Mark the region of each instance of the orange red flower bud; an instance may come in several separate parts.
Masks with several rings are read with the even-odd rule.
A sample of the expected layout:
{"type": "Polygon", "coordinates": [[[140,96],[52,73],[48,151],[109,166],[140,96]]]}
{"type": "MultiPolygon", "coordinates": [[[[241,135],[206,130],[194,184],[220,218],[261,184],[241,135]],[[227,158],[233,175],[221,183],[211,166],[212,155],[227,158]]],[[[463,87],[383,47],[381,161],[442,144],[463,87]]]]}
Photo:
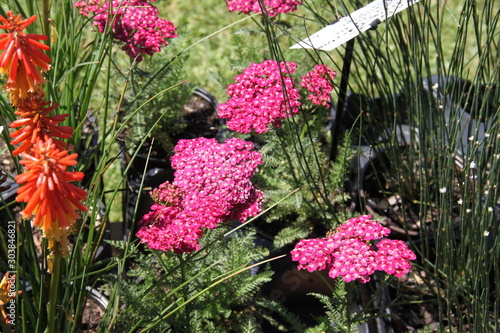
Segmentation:
{"type": "Polygon", "coordinates": [[[8,74],[7,83],[4,88],[7,92],[12,105],[17,106],[20,100],[28,98],[31,93],[43,94],[42,85],[46,82],[41,72],[50,70],[51,58],[40,50],[48,51],[49,47],[37,40],[47,40],[48,36],[35,34],[27,34],[22,31],[36,20],[36,15],[23,20],[20,15],[14,15],[12,11],[9,11],[6,18],[0,15],[1,28],[10,32],[0,34],[0,50],[4,50],[0,55],[0,74],[8,74]]]}
{"type": "Polygon", "coordinates": [[[69,139],[73,131],[70,126],[58,126],[60,122],[64,121],[68,115],[66,114],[49,116],[47,115],[59,105],[57,103],[50,105],[51,102],[44,100],[42,96],[38,95],[33,95],[21,103],[14,113],[20,117],[9,125],[13,128],[23,127],[10,134],[13,139],[10,144],[15,145],[21,143],[22,145],[13,151],[14,156],[23,152],[30,153],[33,146],[38,140],[42,139],[46,136],[51,137],[53,141],[59,149],[63,150],[67,147],[66,143],[55,138],[69,139]]]}
{"type": "Polygon", "coordinates": [[[79,216],[79,211],[86,211],[87,207],[80,202],[86,199],[87,192],[70,182],[82,180],[84,175],[82,172],[72,172],[65,169],[76,164],[77,154],[69,154],[67,150],[61,150],[50,137],[44,140],[38,140],[31,149],[31,154],[22,153],[23,160],[19,162],[26,167],[26,172],[15,177],[17,184],[23,184],[18,190],[17,202],[27,202],[22,214],[25,219],[34,215],[34,225],[42,229],[44,237],[49,240],[49,248],[56,242],[65,244],[74,222],[79,216]]]}
{"type": "Polygon", "coordinates": [[[16,275],[11,275],[8,271],[3,277],[0,283],[0,312],[2,316],[2,320],[8,324],[9,324],[9,319],[5,310],[4,306],[14,299],[17,295],[21,293],[21,291],[15,291],[16,289],[15,287],[16,275]]]}

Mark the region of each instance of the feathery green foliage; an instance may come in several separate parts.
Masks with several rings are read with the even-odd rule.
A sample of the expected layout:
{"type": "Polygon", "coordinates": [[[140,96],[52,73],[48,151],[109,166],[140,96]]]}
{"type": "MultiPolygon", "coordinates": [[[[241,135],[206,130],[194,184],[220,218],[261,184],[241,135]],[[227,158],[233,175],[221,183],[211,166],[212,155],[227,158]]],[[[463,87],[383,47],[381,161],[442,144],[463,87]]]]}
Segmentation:
{"type": "MultiPolygon", "coordinates": [[[[172,59],[172,55],[163,53],[154,58],[147,58],[137,66],[133,67],[128,76],[122,79],[130,81],[130,93],[126,96],[120,109],[121,119],[138,109],[143,103],[149,101],[146,107],[142,108],[130,121],[126,122],[125,133],[127,148],[128,152],[133,152],[145,137],[156,140],[165,152],[170,153],[175,145],[174,137],[185,129],[185,123],[182,119],[184,106],[195,89],[192,84],[185,83],[185,71],[184,64],[188,56],[181,52],[172,59]],[[169,86],[174,88],[164,91],[169,86]]],[[[169,52],[176,52],[175,47],[169,52]]],[[[165,159],[171,157],[167,155],[165,159]]]]}
{"type": "MultiPolygon", "coordinates": [[[[127,275],[122,287],[123,304],[131,309],[119,317],[116,328],[120,331],[128,331],[136,322],[141,322],[144,327],[158,316],[162,316],[170,311],[174,311],[181,304],[223,277],[233,273],[237,270],[261,260],[269,253],[266,249],[255,246],[255,237],[250,230],[240,231],[227,238],[222,238],[223,230],[219,228],[211,231],[204,237],[202,249],[197,253],[181,255],[148,250],[133,256],[134,263],[127,275]],[[170,291],[182,285],[174,294],[170,291]],[[183,285],[186,281],[190,281],[187,285],[183,285]]],[[[263,271],[261,267],[259,274],[252,274],[248,271],[241,273],[214,287],[209,292],[198,295],[195,300],[185,305],[150,331],[159,332],[170,330],[177,332],[228,332],[238,329],[239,322],[244,322],[255,330],[255,306],[253,300],[259,293],[260,287],[270,280],[271,271],[263,271]]]]}

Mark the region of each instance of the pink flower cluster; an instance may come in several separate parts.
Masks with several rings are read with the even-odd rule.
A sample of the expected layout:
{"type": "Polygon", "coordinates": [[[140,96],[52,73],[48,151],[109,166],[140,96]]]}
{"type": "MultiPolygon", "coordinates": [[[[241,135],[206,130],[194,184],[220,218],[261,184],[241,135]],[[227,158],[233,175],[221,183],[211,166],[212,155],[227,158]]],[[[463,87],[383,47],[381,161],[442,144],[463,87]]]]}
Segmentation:
{"type": "Polygon", "coordinates": [[[92,13],[95,15],[93,25],[97,27],[102,34],[111,22],[111,28],[115,38],[124,43],[122,48],[130,57],[137,58],[137,61],[141,61],[144,54],[153,55],[155,51],[160,53],[161,47],[168,45],[167,39],[173,38],[177,36],[175,27],[172,22],[158,18],[158,9],[150,3],[151,0],[119,0],[105,1],[101,6],[101,0],[83,0],[75,3],[74,6],[78,8],[81,15],[88,16],[92,13]]]}
{"type": "Polygon", "coordinates": [[[277,62],[273,60],[267,60],[259,64],[254,63],[233,79],[237,82],[228,86],[227,93],[230,97],[228,101],[219,105],[219,117],[228,119],[227,126],[232,130],[242,133],[249,133],[253,129],[258,133],[267,132],[271,123],[276,127],[280,127],[282,120],[298,112],[300,104],[300,96],[298,91],[295,87],[295,81],[290,75],[294,73],[298,65],[293,62],[277,62]]]}
{"type": "MultiPolygon", "coordinates": [[[[266,7],[267,14],[272,17],[273,17],[280,13],[286,13],[296,11],[298,6],[302,3],[302,0],[263,0],[263,3],[266,7]]],[[[230,12],[234,12],[237,11],[242,12],[245,14],[253,13],[257,13],[262,14],[261,7],[258,0],[226,0],[227,7],[230,12]]]]}
{"type": "Polygon", "coordinates": [[[300,84],[300,86],[307,89],[311,94],[307,95],[313,104],[324,105],[327,109],[329,106],[330,97],[330,93],[333,89],[333,85],[332,82],[336,76],[336,72],[334,70],[323,64],[319,64],[314,67],[314,69],[302,77],[300,84]]]}
{"type": "Polygon", "coordinates": [[[198,242],[203,233],[203,228],[212,229],[219,224],[234,220],[243,221],[249,217],[257,215],[260,211],[263,198],[263,193],[252,185],[251,179],[262,162],[261,154],[253,150],[253,144],[236,138],[229,139],[224,143],[219,143],[214,139],[199,138],[188,140],[180,140],[175,148],[175,155],[171,158],[172,166],[175,170],[175,178],[172,183],[166,182],[150,193],[156,203],[151,207],[151,211],[143,217],[139,224],[138,237],[151,248],[165,251],[172,250],[177,253],[197,251],[200,246],[198,242]]]}
{"type": "Polygon", "coordinates": [[[415,260],[416,256],[403,241],[398,240],[384,239],[376,244],[376,249],[370,242],[386,236],[390,233],[390,229],[382,226],[377,222],[370,219],[371,215],[363,215],[349,220],[337,228],[335,233],[325,238],[301,240],[291,252],[292,260],[298,261],[298,269],[305,269],[310,272],[328,269],[330,278],[342,277],[346,283],[357,279],[363,283],[368,282],[372,274],[377,270],[385,271],[386,273],[400,277],[409,271],[411,267],[410,260],[415,260]]]}

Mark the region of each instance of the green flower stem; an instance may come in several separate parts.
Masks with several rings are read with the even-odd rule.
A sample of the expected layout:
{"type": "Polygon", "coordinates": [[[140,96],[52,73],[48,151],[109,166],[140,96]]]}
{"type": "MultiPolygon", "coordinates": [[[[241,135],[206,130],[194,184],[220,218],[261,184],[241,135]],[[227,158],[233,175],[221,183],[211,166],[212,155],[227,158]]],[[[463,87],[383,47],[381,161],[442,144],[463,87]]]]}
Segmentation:
{"type": "Polygon", "coordinates": [[[52,253],[52,258],[53,262],[52,266],[50,286],[49,295],[49,300],[47,306],[48,325],[47,326],[46,333],[55,333],[56,305],[58,292],[60,272],[60,266],[61,256],[60,252],[59,243],[56,243],[55,248],[52,253]]]}
{"type": "Polygon", "coordinates": [[[42,21],[44,34],[49,37],[46,42],[46,43],[50,48],[50,41],[51,43],[50,36],[50,30],[49,15],[50,9],[49,0],[43,0],[42,15],[42,21]]]}
{"type": "Polygon", "coordinates": [[[352,318],[351,309],[353,298],[354,288],[353,283],[344,283],[346,291],[346,295],[345,312],[344,310],[345,315],[346,331],[348,333],[352,332],[352,318]]]}
{"type": "MultiPolygon", "coordinates": [[[[179,254],[178,256],[180,263],[181,279],[182,284],[187,281],[186,272],[186,262],[184,259],[183,254],[179,254]]],[[[185,319],[186,323],[186,332],[191,332],[190,321],[190,313],[186,303],[186,307],[184,310],[185,319]]],[[[189,292],[188,287],[189,286],[185,285],[182,287],[183,301],[183,302],[187,302],[189,298],[189,292]]]]}

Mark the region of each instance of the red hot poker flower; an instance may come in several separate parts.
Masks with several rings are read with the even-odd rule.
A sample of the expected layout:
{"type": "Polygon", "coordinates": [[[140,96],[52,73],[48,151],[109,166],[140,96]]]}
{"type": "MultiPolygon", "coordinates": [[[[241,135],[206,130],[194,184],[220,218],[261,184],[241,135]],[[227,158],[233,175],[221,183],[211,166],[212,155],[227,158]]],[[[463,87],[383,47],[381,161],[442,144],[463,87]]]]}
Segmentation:
{"type": "Polygon", "coordinates": [[[69,155],[68,151],[59,149],[50,137],[45,140],[39,140],[32,148],[32,154],[22,153],[23,160],[19,162],[26,167],[27,171],[19,175],[15,179],[18,184],[24,184],[18,189],[16,201],[28,203],[22,212],[24,219],[34,215],[34,225],[42,229],[45,238],[49,239],[49,248],[52,248],[55,242],[65,244],[74,222],[79,216],[79,211],[86,211],[87,207],[80,202],[86,199],[87,192],[69,182],[82,180],[84,174],[80,172],[65,171],[67,167],[76,164],[77,153],[69,155]]]}
{"type": "Polygon", "coordinates": [[[9,135],[14,139],[11,142],[12,146],[21,143],[23,144],[13,151],[14,156],[24,152],[29,154],[34,144],[39,140],[45,138],[45,136],[51,137],[53,141],[60,150],[64,150],[67,145],[65,142],[54,138],[55,137],[66,139],[70,138],[73,130],[70,126],[58,126],[59,123],[65,120],[67,114],[49,116],[47,115],[59,105],[57,104],[50,105],[51,102],[44,100],[42,96],[38,95],[33,95],[26,100],[22,101],[15,112],[20,118],[10,124],[11,129],[24,126],[9,135]]]}
{"type": "Polygon", "coordinates": [[[51,59],[40,50],[49,50],[48,46],[37,40],[48,40],[47,36],[35,34],[27,34],[22,31],[36,20],[35,16],[22,20],[20,15],[15,16],[11,10],[7,14],[7,19],[0,15],[0,28],[10,32],[0,34],[0,50],[4,50],[0,55],[0,74],[8,74],[7,84],[3,87],[8,93],[11,104],[17,106],[18,100],[27,98],[30,92],[36,92],[42,94],[42,85],[46,82],[40,71],[46,71],[50,69],[50,65],[51,59]]]}

